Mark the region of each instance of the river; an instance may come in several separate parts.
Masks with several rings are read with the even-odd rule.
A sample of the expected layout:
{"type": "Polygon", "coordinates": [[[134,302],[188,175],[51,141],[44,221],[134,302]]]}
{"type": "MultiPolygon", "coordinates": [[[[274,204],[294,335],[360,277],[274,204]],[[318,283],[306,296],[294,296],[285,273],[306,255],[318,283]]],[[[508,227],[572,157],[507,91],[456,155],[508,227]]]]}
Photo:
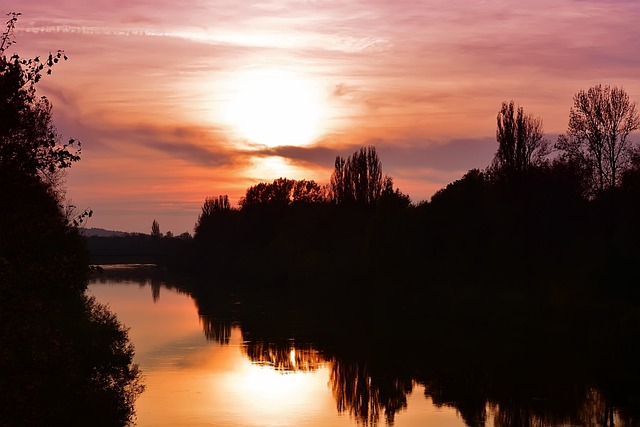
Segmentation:
{"type": "MultiPolygon", "coordinates": [[[[282,370],[263,363],[252,362],[247,355],[248,342],[244,341],[241,324],[231,327],[228,344],[207,339],[203,330],[204,321],[191,297],[166,284],[154,289],[149,280],[93,280],[88,290],[99,302],[107,304],[129,331],[130,338],[135,345],[136,359],[143,373],[146,390],[136,402],[137,425],[142,427],[161,426],[218,426],[222,427],[259,426],[356,426],[358,421],[347,411],[339,412],[331,385],[331,362],[325,361],[319,356],[309,364],[309,354],[305,355],[305,368],[282,370]]],[[[395,417],[395,427],[416,426],[451,427],[464,426],[455,409],[446,406],[436,407],[424,394],[424,388],[416,384],[407,401],[407,408],[395,417]]],[[[289,356],[295,361],[296,357],[294,349],[289,356]]]]}
{"type": "MultiPolygon", "coordinates": [[[[569,383],[566,390],[578,390],[568,397],[562,384],[526,394],[510,386],[520,380],[508,381],[505,390],[504,378],[487,380],[464,376],[450,378],[414,369],[411,374],[403,375],[402,365],[380,370],[366,360],[353,361],[335,355],[325,346],[319,351],[313,342],[303,342],[280,331],[270,333],[271,322],[254,321],[243,325],[242,321],[222,322],[209,314],[203,315],[197,301],[176,283],[124,275],[129,278],[101,277],[90,282],[89,291],[99,302],[107,304],[127,328],[136,351],[135,361],[139,364],[146,389],[136,403],[137,425],[142,427],[161,426],[325,426],[387,425],[443,427],[533,425],[603,425],[601,420],[613,421],[617,425],[633,425],[635,418],[624,419],[611,410],[598,390],[569,383]],[[562,397],[554,401],[555,392],[562,397]],[[415,380],[417,371],[421,380],[415,380]]],[[[401,354],[405,348],[395,348],[391,351],[401,354]]]]}

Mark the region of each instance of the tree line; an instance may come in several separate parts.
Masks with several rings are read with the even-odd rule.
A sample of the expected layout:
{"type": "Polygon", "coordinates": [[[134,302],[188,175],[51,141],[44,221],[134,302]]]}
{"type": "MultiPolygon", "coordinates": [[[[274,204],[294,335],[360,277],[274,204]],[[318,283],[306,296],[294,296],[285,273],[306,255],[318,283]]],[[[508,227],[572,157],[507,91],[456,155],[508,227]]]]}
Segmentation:
{"type": "MultiPolygon", "coordinates": [[[[545,137],[542,118],[527,113],[512,101],[503,103],[497,117],[496,138],[498,145],[493,161],[483,172],[494,182],[511,183],[519,181],[544,168],[551,168],[575,174],[576,183],[580,186],[579,196],[592,199],[631,183],[639,167],[640,146],[629,139],[630,135],[640,128],[640,121],[636,103],[632,102],[623,88],[598,85],[586,90],[581,90],[574,97],[567,132],[559,137],[554,145],[545,137]]],[[[346,159],[337,155],[329,184],[322,186],[314,181],[279,178],[270,183],[263,182],[249,188],[238,204],[243,209],[266,204],[331,203],[341,206],[351,206],[355,205],[375,207],[383,195],[402,194],[393,188],[393,179],[382,172],[382,164],[373,145],[359,149],[346,159]]],[[[196,226],[196,230],[203,217],[208,217],[220,210],[232,210],[227,195],[207,198],[196,226]]]]}
{"type": "MultiPolygon", "coordinates": [[[[512,203],[512,208],[527,198],[532,202],[538,193],[547,191],[550,197],[567,197],[557,202],[565,206],[569,201],[589,203],[591,207],[625,197],[628,204],[634,205],[633,194],[637,192],[640,172],[640,149],[638,143],[631,142],[630,135],[640,127],[636,103],[631,101],[623,88],[598,85],[576,94],[571,108],[568,130],[553,144],[545,138],[542,119],[524,111],[512,101],[503,103],[497,115],[496,139],[498,146],[493,162],[484,170],[471,170],[461,179],[438,191],[429,202],[412,205],[406,195],[393,186],[392,178],[383,174],[382,165],[374,147],[363,147],[345,159],[338,156],[328,185],[322,186],[313,181],[279,178],[270,183],[263,182],[249,188],[239,203],[241,209],[233,209],[226,195],[206,199],[195,228],[195,240],[207,240],[209,233],[216,229],[224,235],[223,225],[217,225],[217,221],[229,221],[229,216],[252,217],[250,211],[279,209],[279,214],[286,215],[282,209],[289,206],[292,212],[306,204],[328,212],[337,207],[344,208],[343,213],[359,209],[372,213],[394,206],[396,210],[419,212],[438,210],[440,204],[457,203],[452,200],[460,196],[469,205],[489,190],[503,199],[500,203],[512,203]]],[[[524,232],[534,224],[522,224],[518,227],[524,232]]],[[[231,235],[226,243],[233,243],[231,235]]]]}

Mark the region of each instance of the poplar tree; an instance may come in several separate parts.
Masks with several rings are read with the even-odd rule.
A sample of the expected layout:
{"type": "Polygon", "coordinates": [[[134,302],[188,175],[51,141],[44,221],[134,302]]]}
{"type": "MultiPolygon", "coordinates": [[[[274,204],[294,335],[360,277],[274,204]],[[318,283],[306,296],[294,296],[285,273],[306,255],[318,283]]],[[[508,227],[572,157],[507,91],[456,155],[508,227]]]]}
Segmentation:
{"type": "Polygon", "coordinates": [[[336,158],[334,171],[332,175],[330,184],[332,197],[332,201],[338,205],[355,205],[368,206],[372,207],[376,205],[380,198],[384,187],[384,179],[382,171],[382,165],[377,154],[375,147],[370,146],[361,148],[346,159],[346,160],[339,156],[336,158]]]}
{"type": "Polygon", "coordinates": [[[510,181],[516,180],[523,176],[534,167],[542,164],[549,153],[549,143],[544,137],[542,119],[529,114],[525,114],[523,108],[515,105],[513,100],[508,103],[504,101],[497,117],[496,139],[498,143],[498,148],[491,167],[491,171],[499,179],[510,181]]]}

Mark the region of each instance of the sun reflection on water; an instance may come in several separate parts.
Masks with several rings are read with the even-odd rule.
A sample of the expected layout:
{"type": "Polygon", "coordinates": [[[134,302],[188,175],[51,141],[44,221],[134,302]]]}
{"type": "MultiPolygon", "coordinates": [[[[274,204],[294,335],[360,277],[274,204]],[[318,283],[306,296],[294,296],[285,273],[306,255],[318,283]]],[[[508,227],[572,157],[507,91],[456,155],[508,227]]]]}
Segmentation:
{"type": "MultiPolygon", "coordinates": [[[[90,291],[100,301],[108,304],[126,326],[131,328],[130,333],[136,347],[136,360],[140,365],[147,388],[136,403],[137,425],[141,427],[187,426],[191,427],[292,426],[324,427],[357,426],[357,422],[348,413],[338,412],[330,384],[331,362],[326,362],[316,350],[290,342],[288,346],[262,342],[246,341],[239,326],[230,326],[223,342],[208,339],[193,301],[190,297],[175,290],[163,288],[161,297],[154,302],[148,285],[133,282],[115,283],[91,284],[90,291]]],[[[424,424],[442,427],[459,427],[461,423],[454,409],[436,408],[427,403],[422,386],[417,388],[409,398],[413,409],[396,420],[396,425],[416,427],[424,424]]]]}

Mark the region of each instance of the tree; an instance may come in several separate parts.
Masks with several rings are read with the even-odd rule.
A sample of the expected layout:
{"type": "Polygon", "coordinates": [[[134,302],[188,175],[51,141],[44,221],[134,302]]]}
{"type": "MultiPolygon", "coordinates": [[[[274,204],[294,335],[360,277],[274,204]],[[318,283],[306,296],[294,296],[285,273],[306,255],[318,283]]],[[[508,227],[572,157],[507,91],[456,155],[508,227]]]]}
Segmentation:
{"type": "Polygon", "coordinates": [[[528,173],[532,168],[543,164],[545,158],[549,153],[549,143],[544,137],[542,119],[529,114],[525,114],[522,107],[515,107],[514,101],[502,102],[502,106],[497,116],[497,126],[496,137],[498,144],[498,150],[495,155],[491,168],[491,172],[500,179],[511,181],[528,173]]]}
{"type": "Polygon", "coordinates": [[[295,181],[284,178],[279,178],[270,183],[261,182],[247,189],[245,195],[240,201],[240,205],[244,208],[252,206],[263,205],[269,203],[278,203],[282,205],[288,205],[290,202],[290,195],[295,181]]]}
{"type": "Polygon", "coordinates": [[[9,47],[14,44],[13,33],[19,14],[12,12],[0,39],[0,118],[0,167],[7,171],[37,175],[50,181],[57,171],[66,168],[80,159],[80,143],[72,139],[64,144],[60,143],[61,138],[52,121],[50,101],[45,96],[37,97],[35,85],[41,80],[43,72],[51,75],[51,68],[62,59],[67,59],[63,51],[51,54],[44,61],[37,57],[30,59],[23,59],[17,54],[7,57],[6,52],[9,47]],[[78,148],[76,152],[69,151],[77,142],[78,148]]]}
{"type": "Polygon", "coordinates": [[[188,232],[184,231],[186,232],[184,232],[178,236],[179,239],[187,241],[192,239],[192,235],[188,232]]]}
{"type": "Polygon", "coordinates": [[[320,203],[325,201],[325,190],[313,180],[306,180],[301,180],[295,181],[293,188],[291,197],[293,203],[320,203]]]}
{"type": "Polygon", "coordinates": [[[384,180],[382,172],[382,165],[374,146],[367,146],[353,153],[346,161],[340,156],[336,157],[334,173],[332,175],[330,184],[333,202],[339,205],[345,205],[352,204],[366,206],[375,206],[381,196],[384,185],[384,180]]]}
{"type": "Polygon", "coordinates": [[[629,166],[631,155],[634,148],[628,137],[632,132],[640,128],[640,120],[635,102],[631,102],[628,95],[623,88],[598,85],[585,91],[581,90],[574,97],[570,115],[567,133],[559,137],[556,147],[561,151],[568,160],[582,164],[590,171],[592,181],[590,186],[596,194],[613,189],[619,185],[623,173],[629,166]]]}
{"type": "Polygon", "coordinates": [[[194,229],[197,234],[201,233],[206,224],[210,222],[214,216],[224,212],[230,212],[231,208],[228,195],[221,195],[217,197],[206,197],[200,215],[199,215],[194,229]]]}
{"type": "Polygon", "coordinates": [[[387,210],[393,210],[401,212],[408,208],[411,204],[411,200],[409,196],[401,192],[398,188],[394,188],[393,178],[385,175],[384,182],[384,186],[379,201],[379,207],[382,207],[387,210]]]}
{"type": "Polygon", "coordinates": [[[240,200],[240,204],[243,208],[260,205],[269,204],[276,204],[282,206],[287,206],[293,203],[319,203],[325,201],[324,190],[314,180],[293,180],[285,178],[279,178],[270,183],[260,183],[247,189],[244,197],[240,200]]]}
{"type": "Polygon", "coordinates": [[[295,180],[291,180],[284,178],[279,178],[275,180],[269,186],[269,202],[278,202],[288,205],[291,201],[291,195],[295,184],[295,180]]]}
{"type": "Polygon", "coordinates": [[[334,171],[331,177],[330,185],[332,198],[333,202],[338,205],[344,205],[350,202],[353,202],[353,198],[350,189],[351,177],[347,168],[345,159],[340,156],[337,156],[335,162],[334,171]]]}
{"type": "Polygon", "coordinates": [[[138,368],[133,362],[133,348],[129,342],[126,330],[107,309],[85,295],[89,271],[89,256],[84,238],[79,234],[76,221],[71,221],[61,205],[60,195],[53,191],[50,177],[79,159],[79,152],[71,153],[66,145],[59,145],[59,138],[51,119],[51,104],[43,97],[36,96],[35,86],[44,70],[49,74],[52,67],[63,55],[60,51],[43,63],[38,58],[23,60],[16,54],[7,59],[5,52],[13,43],[13,29],[19,13],[12,13],[0,41],[0,201],[0,296],[0,361],[0,417],[3,425],[125,425],[133,422],[135,398],[142,390],[138,368]]]}
{"type": "Polygon", "coordinates": [[[154,237],[162,237],[162,232],[161,234],[159,223],[154,219],[152,223],[151,232],[151,236],[154,237]]]}
{"type": "Polygon", "coordinates": [[[200,217],[207,217],[219,212],[229,211],[231,208],[229,200],[228,195],[221,195],[217,197],[207,197],[202,207],[202,212],[200,217]]]}
{"type": "Polygon", "coordinates": [[[10,176],[11,185],[4,185],[6,171],[0,169],[0,198],[2,205],[0,212],[0,358],[0,393],[3,397],[0,402],[0,417],[2,426],[43,425],[128,425],[134,414],[134,401],[142,390],[141,377],[133,359],[133,348],[128,340],[127,331],[107,309],[85,295],[89,270],[89,256],[84,238],[68,223],[57,199],[47,184],[35,176],[22,173],[10,176]]]}

